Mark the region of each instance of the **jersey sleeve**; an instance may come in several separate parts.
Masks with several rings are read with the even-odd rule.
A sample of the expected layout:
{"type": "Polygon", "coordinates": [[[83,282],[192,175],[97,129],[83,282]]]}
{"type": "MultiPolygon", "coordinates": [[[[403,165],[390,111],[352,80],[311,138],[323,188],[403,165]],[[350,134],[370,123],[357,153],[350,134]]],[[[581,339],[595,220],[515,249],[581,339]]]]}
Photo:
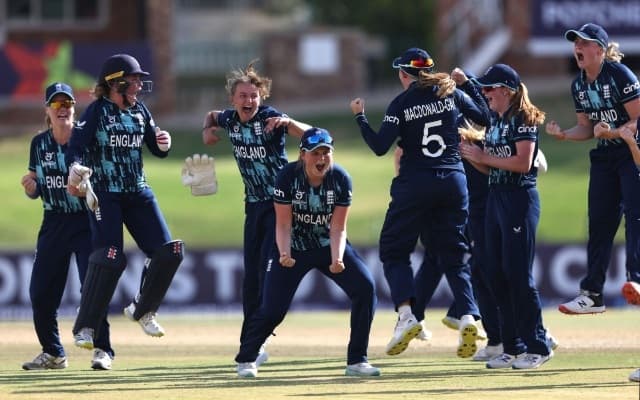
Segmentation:
{"type": "Polygon", "coordinates": [[[360,113],[356,115],[356,121],[359,126],[362,137],[374,153],[379,156],[386,154],[390,147],[396,140],[399,134],[400,120],[403,116],[400,109],[399,103],[396,98],[388,107],[385,113],[379,132],[376,133],[371,127],[364,113],[360,113]]]}
{"type": "Polygon", "coordinates": [[[334,165],[334,172],[337,176],[336,180],[340,189],[336,195],[335,204],[339,206],[343,206],[347,207],[351,205],[352,201],[352,180],[349,174],[343,168],[334,165]]]}
{"type": "Polygon", "coordinates": [[[276,180],[274,191],[274,202],[280,204],[292,204],[292,188],[294,176],[294,172],[295,164],[292,163],[287,165],[279,171],[276,180]]]}
{"type": "Polygon", "coordinates": [[[619,63],[613,63],[617,67],[612,69],[612,77],[617,87],[621,87],[620,100],[623,104],[640,97],[640,83],[635,75],[626,65],[619,63]]]}
{"type": "Polygon", "coordinates": [[[218,113],[217,117],[217,121],[216,121],[218,126],[224,129],[229,129],[230,123],[232,119],[233,113],[236,111],[232,109],[226,109],[219,113],[218,113]]]}
{"type": "Polygon", "coordinates": [[[83,163],[83,159],[82,159],[84,151],[89,145],[93,139],[97,130],[98,122],[98,101],[95,101],[84,111],[80,119],[75,125],[72,132],[66,152],[65,157],[68,166],[75,162],[83,163]]]}

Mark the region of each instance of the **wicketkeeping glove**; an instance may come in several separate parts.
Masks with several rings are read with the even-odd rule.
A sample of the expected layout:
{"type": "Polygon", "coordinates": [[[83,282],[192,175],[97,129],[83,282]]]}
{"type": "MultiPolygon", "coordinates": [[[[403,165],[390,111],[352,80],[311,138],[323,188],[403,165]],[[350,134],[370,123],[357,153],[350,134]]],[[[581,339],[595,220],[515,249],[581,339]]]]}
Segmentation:
{"type": "Polygon", "coordinates": [[[196,196],[211,195],[217,193],[217,180],[215,171],[214,158],[204,154],[203,155],[195,154],[192,156],[186,158],[182,171],[182,184],[185,186],[190,186],[192,195],[196,196]]]}
{"type": "Polygon", "coordinates": [[[80,164],[76,162],[70,166],[69,172],[68,183],[69,184],[79,189],[84,192],[80,187],[80,185],[85,178],[88,180],[92,173],[91,169],[80,164]]]}

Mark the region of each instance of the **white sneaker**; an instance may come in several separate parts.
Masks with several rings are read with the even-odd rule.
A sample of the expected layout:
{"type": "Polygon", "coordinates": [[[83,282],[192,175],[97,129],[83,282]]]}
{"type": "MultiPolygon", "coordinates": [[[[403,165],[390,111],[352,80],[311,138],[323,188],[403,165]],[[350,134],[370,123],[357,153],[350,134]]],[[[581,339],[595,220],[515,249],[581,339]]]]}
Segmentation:
{"type": "Polygon", "coordinates": [[[397,355],[403,352],[408,346],[409,342],[417,336],[422,329],[422,326],[411,313],[409,313],[403,317],[399,316],[394,331],[393,337],[387,345],[386,350],[386,355],[397,355]]]}
{"type": "MultiPolygon", "coordinates": [[[[141,326],[143,330],[147,335],[155,337],[160,337],[164,336],[165,332],[161,325],[157,322],[156,317],[157,314],[154,312],[149,312],[145,314],[137,321],[141,326]]],[[[135,303],[132,303],[124,309],[124,315],[132,321],[136,321],[134,315],[136,307],[135,303]]]]}
{"type": "MultiPolygon", "coordinates": [[[[448,316],[445,316],[441,321],[445,326],[449,328],[454,330],[459,331],[460,324],[460,320],[456,318],[448,316]]],[[[477,334],[478,340],[487,340],[487,335],[485,330],[476,323],[478,327],[478,332],[477,334]]]]}
{"type": "Polygon", "coordinates": [[[539,367],[553,357],[553,350],[547,355],[533,354],[529,353],[525,353],[525,356],[514,361],[512,367],[514,369],[534,369],[539,367]]]}
{"type": "Polygon", "coordinates": [[[246,362],[244,363],[238,363],[237,366],[237,373],[239,377],[246,378],[253,378],[257,377],[258,371],[257,367],[255,362],[246,362]]]}
{"type": "Polygon", "coordinates": [[[93,339],[94,329],[85,327],[80,329],[74,336],[74,344],[78,347],[90,350],[94,348],[93,339]]]}
{"type": "Polygon", "coordinates": [[[367,362],[362,362],[360,363],[347,365],[345,372],[345,376],[380,376],[380,369],[372,366],[367,362]]]}
{"type": "Polygon", "coordinates": [[[430,341],[432,338],[432,332],[426,328],[426,324],[424,320],[423,319],[420,323],[422,327],[422,329],[418,335],[417,335],[416,339],[424,341],[430,341]]]}
{"type": "Polygon", "coordinates": [[[465,315],[460,318],[459,343],[457,350],[457,356],[463,358],[472,357],[477,351],[476,339],[478,341],[478,329],[474,317],[471,315],[465,315]]]}
{"type": "Polygon", "coordinates": [[[486,363],[486,368],[493,369],[497,369],[512,368],[514,362],[525,357],[526,353],[523,353],[516,356],[505,353],[493,358],[486,363]]]}
{"type": "Polygon", "coordinates": [[[110,370],[112,366],[112,359],[110,355],[106,352],[101,349],[95,348],[93,353],[93,357],[92,361],[91,368],[97,370],[110,370]]]}
{"type": "Polygon", "coordinates": [[[629,375],[629,380],[633,382],[640,382],[640,369],[637,369],[629,375]]]}
{"type": "Polygon", "coordinates": [[[503,346],[501,343],[497,345],[488,345],[482,349],[481,349],[473,356],[472,361],[489,361],[495,357],[500,356],[504,351],[503,346]]]}
{"type": "Polygon", "coordinates": [[[559,343],[556,338],[547,332],[545,339],[545,341],[547,345],[550,350],[556,350],[559,345],[559,343]]]}
{"type": "Polygon", "coordinates": [[[43,352],[34,358],[34,360],[29,362],[25,362],[21,367],[25,370],[35,370],[58,369],[63,369],[68,367],[68,363],[66,357],[56,357],[47,353],[43,352]]]}
{"type": "Polygon", "coordinates": [[[589,291],[581,290],[579,295],[574,299],[558,306],[558,310],[563,313],[572,315],[585,314],[593,314],[605,312],[605,308],[601,294],[590,293],[589,291]]]}
{"type": "Polygon", "coordinates": [[[266,350],[266,342],[261,345],[261,346],[257,357],[255,363],[257,368],[263,364],[268,361],[269,356],[266,350]]]}

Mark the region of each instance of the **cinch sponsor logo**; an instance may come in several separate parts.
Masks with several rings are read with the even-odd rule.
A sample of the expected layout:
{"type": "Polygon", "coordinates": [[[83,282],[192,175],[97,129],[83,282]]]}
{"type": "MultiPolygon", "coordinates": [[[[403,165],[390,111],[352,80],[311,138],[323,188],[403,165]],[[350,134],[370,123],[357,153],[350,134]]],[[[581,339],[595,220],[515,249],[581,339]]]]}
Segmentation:
{"type": "Polygon", "coordinates": [[[628,85],[623,88],[623,94],[628,94],[632,92],[640,89],[640,82],[635,82],[635,83],[628,85]]]}
{"type": "Polygon", "coordinates": [[[537,126],[533,126],[521,125],[522,126],[518,126],[517,131],[519,133],[536,133],[537,131],[537,126]]]}
{"type": "Polygon", "coordinates": [[[283,190],[276,188],[274,190],[274,196],[281,198],[283,198],[285,194],[283,190]]]}
{"type": "Polygon", "coordinates": [[[399,118],[395,116],[393,116],[385,115],[383,119],[383,123],[388,122],[397,125],[399,124],[399,118]]]}

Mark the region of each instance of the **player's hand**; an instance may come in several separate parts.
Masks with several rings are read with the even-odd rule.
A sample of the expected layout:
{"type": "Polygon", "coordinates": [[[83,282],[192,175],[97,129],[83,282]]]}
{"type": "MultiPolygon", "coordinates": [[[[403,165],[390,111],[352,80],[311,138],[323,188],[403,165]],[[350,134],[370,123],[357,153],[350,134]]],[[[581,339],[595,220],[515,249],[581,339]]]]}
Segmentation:
{"type": "Polygon", "coordinates": [[[289,268],[294,266],[296,262],[297,261],[293,258],[287,253],[281,253],[279,258],[279,262],[283,267],[287,267],[289,268]]]}
{"type": "Polygon", "coordinates": [[[539,149],[538,148],[537,156],[535,160],[534,161],[534,166],[538,168],[538,173],[546,173],[548,169],[548,164],[545,156],[543,152],[539,149]]]}
{"type": "Polygon", "coordinates": [[[468,160],[476,163],[483,164],[481,160],[483,155],[484,155],[484,151],[478,146],[471,142],[465,140],[460,142],[459,149],[460,153],[462,157],[468,160]]]}
{"type": "Polygon", "coordinates": [[[337,274],[342,272],[346,269],[342,260],[336,260],[334,261],[333,261],[329,268],[330,272],[337,274]]]}
{"type": "Polygon", "coordinates": [[[465,73],[461,68],[457,67],[452,70],[452,71],[450,75],[456,84],[458,86],[462,85],[468,81],[468,78],[465,73]]]}
{"type": "Polygon", "coordinates": [[[192,195],[197,196],[217,194],[217,181],[215,169],[214,158],[204,154],[203,155],[195,154],[192,156],[186,158],[182,170],[181,178],[183,186],[190,186],[192,195]]]}
{"type": "Polygon", "coordinates": [[[630,143],[632,144],[636,142],[636,130],[631,128],[627,125],[626,124],[619,128],[619,137],[626,141],[624,142],[630,143]]]}
{"type": "Polygon", "coordinates": [[[611,136],[611,128],[609,124],[605,122],[601,121],[595,125],[593,129],[595,139],[596,138],[603,139],[610,138],[611,136]]]}
{"type": "Polygon", "coordinates": [[[364,107],[365,103],[364,99],[360,98],[354,98],[350,103],[350,107],[354,115],[361,113],[364,113],[364,107]]]}
{"type": "Polygon", "coordinates": [[[275,129],[283,126],[287,127],[291,124],[291,119],[287,116],[282,116],[276,117],[272,117],[268,118],[265,120],[266,124],[264,129],[265,133],[269,133],[275,129]]]}
{"type": "Polygon", "coordinates": [[[156,142],[158,146],[158,147],[161,151],[166,152],[170,150],[171,146],[171,138],[170,134],[166,131],[162,130],[161,131],[159,127],[156,127],[156,142]]]}
{"type": "Polygon", "coordinates": [[[30,174],[25,174],[21,179],[21,184],[23,187],[25,191],[29,196],[34,196],[37,191],[37,182],[34,176],[30,174]]]}
{"type": "Polygon", "coordinates": [[[69,170],[68,185],[71,185],[83,191],[80,187],[80,185],[85,177],[85,175],[87,180],[91,176],[92,172],[90,168],[83,166],[77,162],[72,164],[69,170]]]}
{"type": "Polygon", "coordinates": [[[557,123],[558,122],[551,120],[553,121],[549,121],[545,126],[545,129],[547,133],[548,134],[555,137],[556,139],[561,140],[565,140],[566,138],[566,134],[565,134],[557,123]]]}

